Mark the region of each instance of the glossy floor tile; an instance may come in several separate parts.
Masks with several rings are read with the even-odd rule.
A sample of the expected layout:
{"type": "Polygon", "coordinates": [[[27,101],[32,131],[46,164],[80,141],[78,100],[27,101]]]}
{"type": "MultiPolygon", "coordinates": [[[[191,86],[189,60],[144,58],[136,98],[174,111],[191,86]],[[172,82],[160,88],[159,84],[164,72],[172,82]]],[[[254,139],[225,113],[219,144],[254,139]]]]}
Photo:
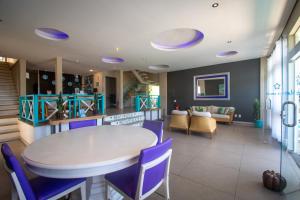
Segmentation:
{"type": "MultiPolygon", "coordinates": [[[[211,139],[204,134],[193,133],[190,137],[183,131],[178,131],[174,130],[170,131],[166,128],[164,132],[164,138],[173,137],[173,154],[171,164],[171,170],[170,185],[171,199],[178,200],[259,200],[266,200],[297,199],[297,193],[290,194],[287,198],[264,188],[261,181],[262,172],[267,169],[271,169],[279,171],[280,151],[279,144],[271,139],[267,131],[263,132],[262,130],[244,126],[236,125],[228,125],[218,124],[217,134],[211,139]]],[[[3,200],[9,199],[9,190],[10,186],[8,177],[1,165],[0,172],[0,199],[3,200]]],[[[19,156],[25,147],[20,141],[9,142],[15,153],[19,156]]],[[[164,199],[164,193],[162,187],[157,192],[148,198],[154,200],[164,199]]],[[[79,199],[78,192],[76,192],[72,195],[72,199],[79,199]]],[[[2,163],[2,156],[0,157],[2,163]]]]}

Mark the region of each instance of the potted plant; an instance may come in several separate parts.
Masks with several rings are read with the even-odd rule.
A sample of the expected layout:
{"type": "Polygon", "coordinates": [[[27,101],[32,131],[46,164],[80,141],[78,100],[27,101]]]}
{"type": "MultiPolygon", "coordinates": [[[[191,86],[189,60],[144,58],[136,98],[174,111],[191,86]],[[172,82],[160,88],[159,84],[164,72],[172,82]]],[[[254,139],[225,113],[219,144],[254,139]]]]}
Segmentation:
{"type": "Polygon", "coordinates": [[[56,99],[57,109],[58,110],[56,115],[57,119],[63,119],[64,117],[64,106],[63,104],[64,102],[61,91],[60,93],[57,100],[56,99]]]}
{"type": "Polygon", "coordinates": [[[260,110],[261,107],[260,102],[258,99],[255,99],[253,106],[254,111],[255,125],[256,128],[263,128],[263,120],[261,119],[260,110]]]}

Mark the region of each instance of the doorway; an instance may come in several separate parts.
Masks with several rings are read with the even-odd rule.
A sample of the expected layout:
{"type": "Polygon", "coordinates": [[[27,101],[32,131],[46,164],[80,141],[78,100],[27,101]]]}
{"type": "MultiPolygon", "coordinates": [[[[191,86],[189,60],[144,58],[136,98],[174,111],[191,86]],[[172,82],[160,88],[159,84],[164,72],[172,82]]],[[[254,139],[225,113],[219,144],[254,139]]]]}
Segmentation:
{"type": "Polygon", "coordinates": [[[116,102],[116,78],[112,77],[105,77],[105,83],[106,87],[105,85],[106,97],[106,108],[115,108],[117,107],[116,102]]]}

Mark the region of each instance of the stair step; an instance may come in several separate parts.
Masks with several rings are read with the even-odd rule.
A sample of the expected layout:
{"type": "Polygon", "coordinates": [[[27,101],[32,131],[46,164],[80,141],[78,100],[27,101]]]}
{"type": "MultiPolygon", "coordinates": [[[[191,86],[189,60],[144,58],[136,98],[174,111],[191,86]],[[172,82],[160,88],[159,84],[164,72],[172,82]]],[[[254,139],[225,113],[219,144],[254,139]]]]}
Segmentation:
{"type": "Polygon", "coordinates": [[[5,134],[13,132],[18,132],[19,130],[17,123],[16,125],[12,125],[0,126],[0,135],[3,134],[5,134]]]}
{"type": "Polygon", "coordinates": [[[17,105],[3,105],[5,106],[0,105],[0,111],[11,110],[15,110],[19,108],[19,106],[17,105]]]}
{"type": "Polygon", "coordinates": [[[0,81],[0,86],[9,86],[14,87],[14,83],[11,81],[0,81]]]}
{"type": "Polygon", "coordinates": [[[9,92],[3,93],[5,92],[1,93],[0,91],[0,99],[7,97],[15,97],[13,98],[18,99],[18,94],[17,96],[16,92],[9,92]]]}
{"type": "Polygon", "coordinates": [[[9,105],[17,105],[20,103],[16,100],[12,100],[6,101],[4,99],[4,102],[1,98],[0,101],[0,106],[9,105]]]}
{"type": "Polygon", "coordinates": [[[19,110],[15,109],[17,110],[12,110],[0,111],[0,116],[12,116],[13,115],[17,116],[19,114],[19,110]]]}
{"type": "Polygon", "coordinates": [[[20,135],[20,133],[18,132],[11,132],[13,133],[1,134],[0,137],[0,142],[6,142],[14,140],[19,139],[20,135]]]}
{"type": "Polygon", "coordinates": [[[3,95],[8,94],[17,94],[15,87],[14,89],[8,89],[4,90],[0,88],[0,94],[5,94],[3,95]]]}
{"type": "Polygon", "coordinates": [[[2,118],[4,119],[0,119],[0,126],[14,125],[18,124],[18,118],[2,118]]]}
{"type": "Polygon", "coordinates": [[[11,90],[15,89],[15,86],[13,85],[2,85],[0,88],[1,91],[7,90],[11,90]]]}
{"type": "Polygon", "coordinates": [[[0,71],[3,72],[11,72],[8,67],[7,69],[5,68],[1,68],[0,66],[0,71]]]}
{"type": "MultiPolygon", "coordinates": [[[[18,98],[15,96],[1,96],[0,98],[0,102],[3,101],[18,101],[18,98]]],[[[1,106],[1,102],[0,104],[1,106]]]]}

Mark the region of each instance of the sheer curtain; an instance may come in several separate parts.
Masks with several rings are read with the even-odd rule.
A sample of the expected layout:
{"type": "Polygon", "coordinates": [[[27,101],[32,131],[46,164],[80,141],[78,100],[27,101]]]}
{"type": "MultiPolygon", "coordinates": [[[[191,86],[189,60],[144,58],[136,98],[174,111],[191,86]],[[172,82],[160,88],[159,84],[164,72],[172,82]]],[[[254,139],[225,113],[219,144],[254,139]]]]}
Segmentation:
{"type": "Polygon", "coordinates": [[[281,142],[281,118],[280,116],[282,100],[281,98],[282,90],[282,45],[281,40],[280,40],[276,42],[276,46],[273,52],[269,58],[268,61],[268,92],[267,96],[271,101],[271,111],[269,114],[271,115],[270,122],[272,133],[272,137],[280,142],[281,142]]]}

